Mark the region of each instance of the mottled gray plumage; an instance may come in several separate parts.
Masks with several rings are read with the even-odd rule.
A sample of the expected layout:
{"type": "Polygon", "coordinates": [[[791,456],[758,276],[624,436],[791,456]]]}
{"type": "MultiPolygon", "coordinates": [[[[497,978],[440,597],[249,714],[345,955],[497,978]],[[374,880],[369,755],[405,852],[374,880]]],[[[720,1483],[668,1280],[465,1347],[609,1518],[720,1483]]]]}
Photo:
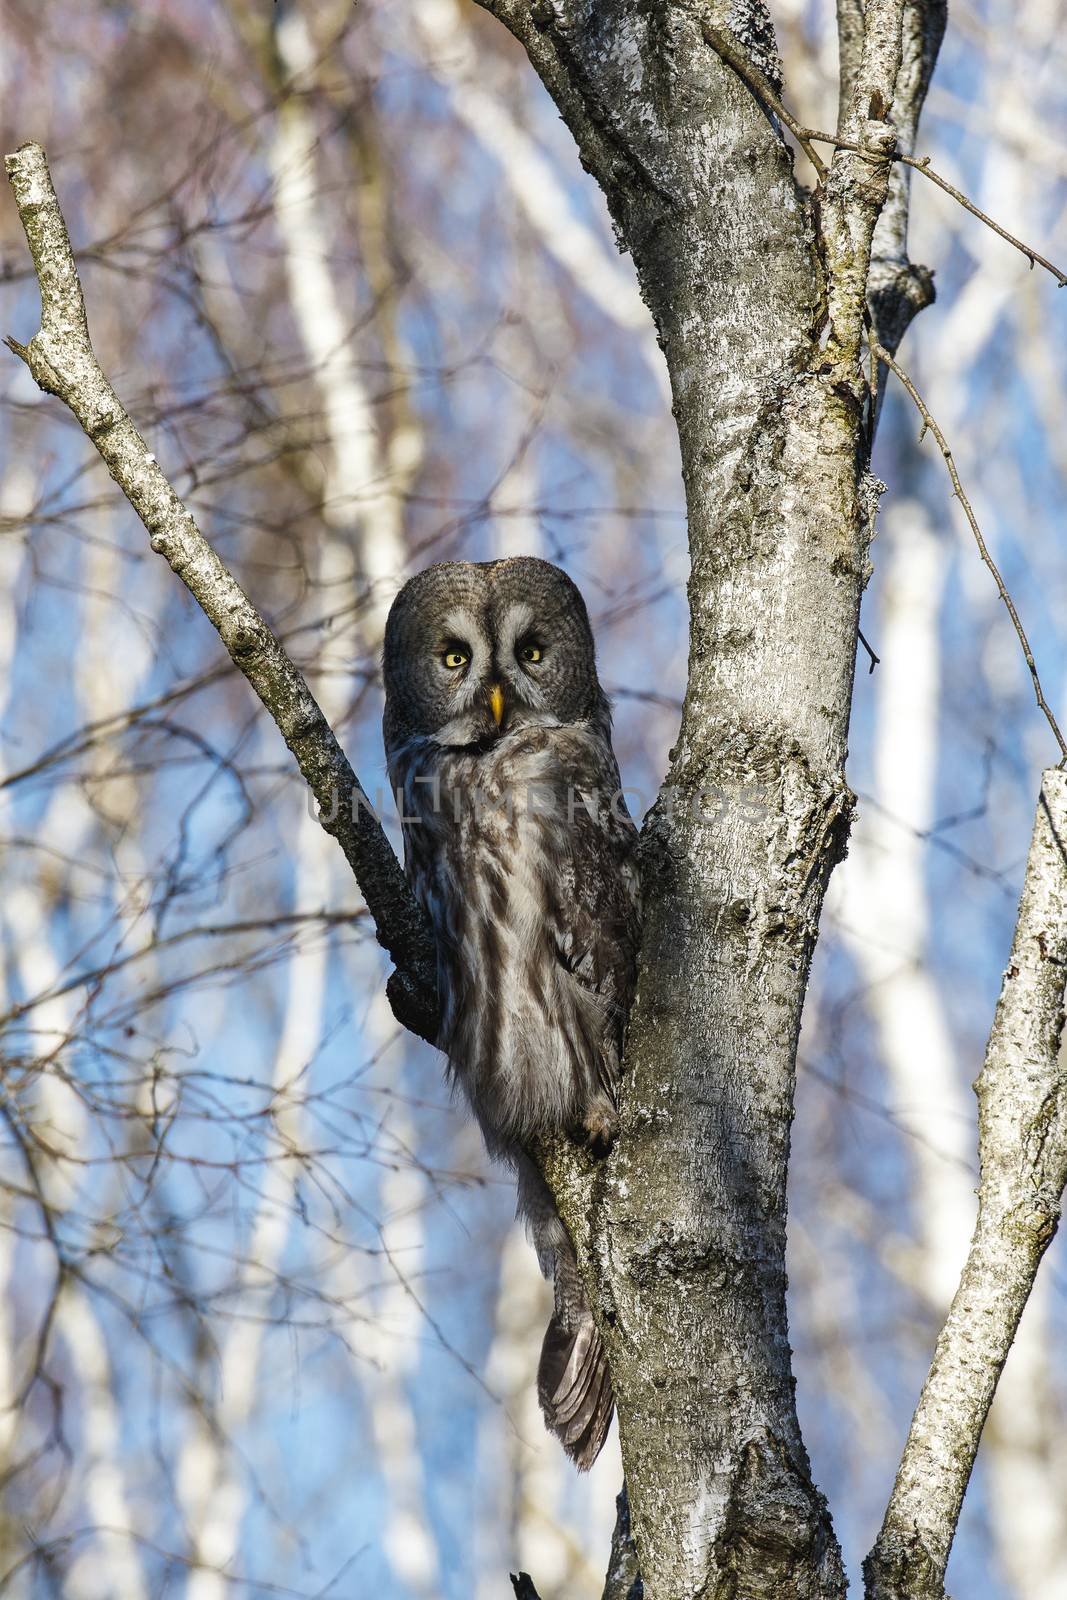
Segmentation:
{"type": "Polygon", "coordinates": [[[593,638],[580,592],[561,570],[542,560],[521,558],[491,563],[441,563],[413,577],[396,598],[386,626],[384,732],[391,784],[402,803],[406,872],[436,931],[443,1016],[440,1044],[493,1153],[517,1169],[520,1206],[544,1272],[554,1280],[555,1311],[544,1341],[537,1383],[546,1421],[581,1468],[590,1466],[602,1444],[614,1408],[606,1361],[569,1239],[543,1180],[523,1149],[536,1136],[562,1130],[607,1149],[617,1129],[615,1101],[625,1021],[634,986],[638,923],[634,828],[622,800],[610,733],[610,712],[596,674],[593,638]]]}

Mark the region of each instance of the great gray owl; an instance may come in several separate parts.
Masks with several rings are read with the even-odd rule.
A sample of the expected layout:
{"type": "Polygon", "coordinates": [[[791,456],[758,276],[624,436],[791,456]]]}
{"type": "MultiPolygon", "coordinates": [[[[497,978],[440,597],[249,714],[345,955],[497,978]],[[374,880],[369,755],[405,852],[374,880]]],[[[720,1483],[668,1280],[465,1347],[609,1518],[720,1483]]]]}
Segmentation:
{"type": "Polygon", "coordinates": [[[402,805],[406,874],[435,928],[443,1018],[439,1044],[479,1123],[489,1151],[516,1168],[519,1202],[545,1275],[554,1281],[555,1310],[542,1346],[537,1388],[547,1424],[580,1467],[589,1467],[601,1448],[614,1408],[607,1364],[569,1238],[526,1146],[536,1136],[562,1130],[605,1150],[616,1135],[615,1100],[625,1022],[634,987],[639,914],[634,849],[637,834],[621,795],[606,698],[598,682],[592,633],[580,591],[559,568],[536,558],[517,558],[487,563],[446,562],[426,569],[403,586],[389,613],[384,642],[385,741],[391,785],[402,805]]]}

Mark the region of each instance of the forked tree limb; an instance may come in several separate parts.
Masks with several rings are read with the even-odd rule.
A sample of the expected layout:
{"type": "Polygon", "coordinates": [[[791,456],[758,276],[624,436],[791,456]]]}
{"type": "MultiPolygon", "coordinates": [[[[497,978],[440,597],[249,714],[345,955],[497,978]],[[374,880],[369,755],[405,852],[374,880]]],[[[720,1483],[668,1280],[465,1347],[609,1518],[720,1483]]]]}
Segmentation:
{"type": "Polygon", "coordinates": [[[148,531],[152,549],[165,558],[217,631],[226,650],[276,724],[317,801],[322,825],[341,845],[374,921],[378,938],[397,966],[388,990],[398,1020],[432,1042],[438,1025],[433,936],[407,885],[397,858],[355,773],[308,686],[266,622],[217,555],[166,478],[108,381],[93,351],[79,275],[43,148],[33,142],[22,145],[5,163],[33,262],[41,293],[41,327],[26,346],[8,338],[9,347],[24,360],[39,388],[60,398],[73,413],[148,531]]]}
{"type": "Polygon", "coordinates": [[[1063,1057],[1065,983],[1067,979],[1067,773],[1049,768],[1043,776],[1012,948],[983,1065],[975,1086],[979,1107],[979,1215],[969,1254],[912,1421],[895,1484],[878,1539],[864,1566],[867,1600],[942,1600],[945,1568],[986,1417],[1043,1255],[1056,1230],[1067,1173],[1067,1065],[1063,1057]]]}

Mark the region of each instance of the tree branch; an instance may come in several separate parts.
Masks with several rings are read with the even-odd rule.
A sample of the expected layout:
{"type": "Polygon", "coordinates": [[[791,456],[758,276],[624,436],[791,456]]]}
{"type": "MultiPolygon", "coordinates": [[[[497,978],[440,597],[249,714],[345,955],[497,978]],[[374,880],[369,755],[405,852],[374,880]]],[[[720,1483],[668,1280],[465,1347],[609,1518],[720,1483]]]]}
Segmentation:
{"type": "Polygon", "coordinates": [[[875,230],[888,193],[897,134],[889,118],[901,59],[904,0],[868,0],[864,14],[862,43],[846,105],[838,116],[842,142],[835,150],[828,178],[821,191],[820,226],[823,259],[826,271],[827,361],[851,366],[858,360],[867,312],[866,298],[875,230]],[[862,155],[850,148],[853,143],[862,149],[862,155]]]}
{"type": "Polygon", "coordinates": [[[1067,1174],[1067,1073],[1062,1057],[1067,949],[1067,773],[1053,768],[1044,772],[1012,948],[982,1070],[977,1082],[981,1174],[978,1221],[967,1261],[914,1416],[878,1541],[864,1566],[867,1600],[942,1600],[945,1568],[986,1416],[1043,1254],[1056,1231],[1067,1174]]]}
{"type": "MultiPolygon", "coordinates": [[[[1067,287],[1067,274],[1034,248],[1011,233],[932,168],[929,157],[916,158],[899,152],[891,152],[888,159],[909,169],[918,171],[953,198],[965,209],[1025,256],[1031,268],[1037,265],[1044,267],[1057,281],[1059,288],[1067,287]]],[[[794,120],[787,113],[783,120],[798,139],[802,136],[805,140],[831,144],[838,148],[868,155],[873,162],[885,159],[881,151],[866,151],[856,142],[839,138],[815,129],[794,125],[794,120]]]]}
{"type": "Polygon", "coordinates": [[[731,66],[748,85],[769,111],[774,113],[797,140],[813,167],[821,184],[827,176],[827,168],[807,136],[807,131],[788,110],[765,75],[756,67],[743,50],[738,47],[727,33],[704,20],[702,26],[705,38],[724,62],[731,66]]]}
{"type": "Polygon", "coordinates": [[[842,133],[850,105],[863,48],[864,29],[863,0],[837,0],[836,9],[838,37],[839,81],[837,131],[842,133]]]}
{"type": "Polygon", "coordinates": [[[910,0],[903,10],[900,61],[888,117],[895,131],[898,160],[891,174],[889,190],[875,229],[868,283],[868,298],[879,341],[894,354],[914,316],[934,300],[933,274],[926,267],[911,263],[907,247],[910,200],[909,168],[920,117],[947,22],[947,0],[910,0]]]}
{"type": "Polygon", "coordinates": [[[225,648],[274,721],[319,804],[321,825],[340,843],[368,905],[380,941],[397,965],[388,990],[398,1020],[432,1042],[437,1029],[434,939],[365,792],[309,688],[267,624],[218,557],[163,474],[100,367],[92,347],[81,284],[65,224],[41,145],[27,142],[5,160],[41,292],[41,327],[25,347],[11,338],[6,342],[25,362],[39,387],[61,399],[73,413],[149,532],[152,549],[166,559],[216,629],[225,648]]]}
{"type": "MultiPolygon", "coordinates": [[[[637,1555],[631,1529],[628,1492],[625,1483],[616,1499],[617,1516],[612,1538],[610,1557],[601,1600],[643,1600],[644,1588],[638,1567],[637,1555]]],[[[541,1600],[529,1573],[509,1574],[515,1600],[541,1600]]]]}

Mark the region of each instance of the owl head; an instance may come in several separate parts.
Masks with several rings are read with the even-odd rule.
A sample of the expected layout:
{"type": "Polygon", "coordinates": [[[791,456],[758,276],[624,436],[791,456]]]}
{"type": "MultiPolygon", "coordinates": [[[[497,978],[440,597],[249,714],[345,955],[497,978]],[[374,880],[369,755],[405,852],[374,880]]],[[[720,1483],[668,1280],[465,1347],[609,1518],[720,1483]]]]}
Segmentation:
{"type": "Polygon", "coordinates": [[[431,736],[441,745],[464,746],[490,744],[519,726],[564,725],[607,716],[607,703],[597,679],[594,643],[585,605],[578,588],[561,569],[541,559],[522,557],[483,563],[446,562],[431,566],[410,579],[395,598],[386,623],[383,660],[386,697],[384,732],[387,750],[394,750],[415,736],[431,736]]]}

